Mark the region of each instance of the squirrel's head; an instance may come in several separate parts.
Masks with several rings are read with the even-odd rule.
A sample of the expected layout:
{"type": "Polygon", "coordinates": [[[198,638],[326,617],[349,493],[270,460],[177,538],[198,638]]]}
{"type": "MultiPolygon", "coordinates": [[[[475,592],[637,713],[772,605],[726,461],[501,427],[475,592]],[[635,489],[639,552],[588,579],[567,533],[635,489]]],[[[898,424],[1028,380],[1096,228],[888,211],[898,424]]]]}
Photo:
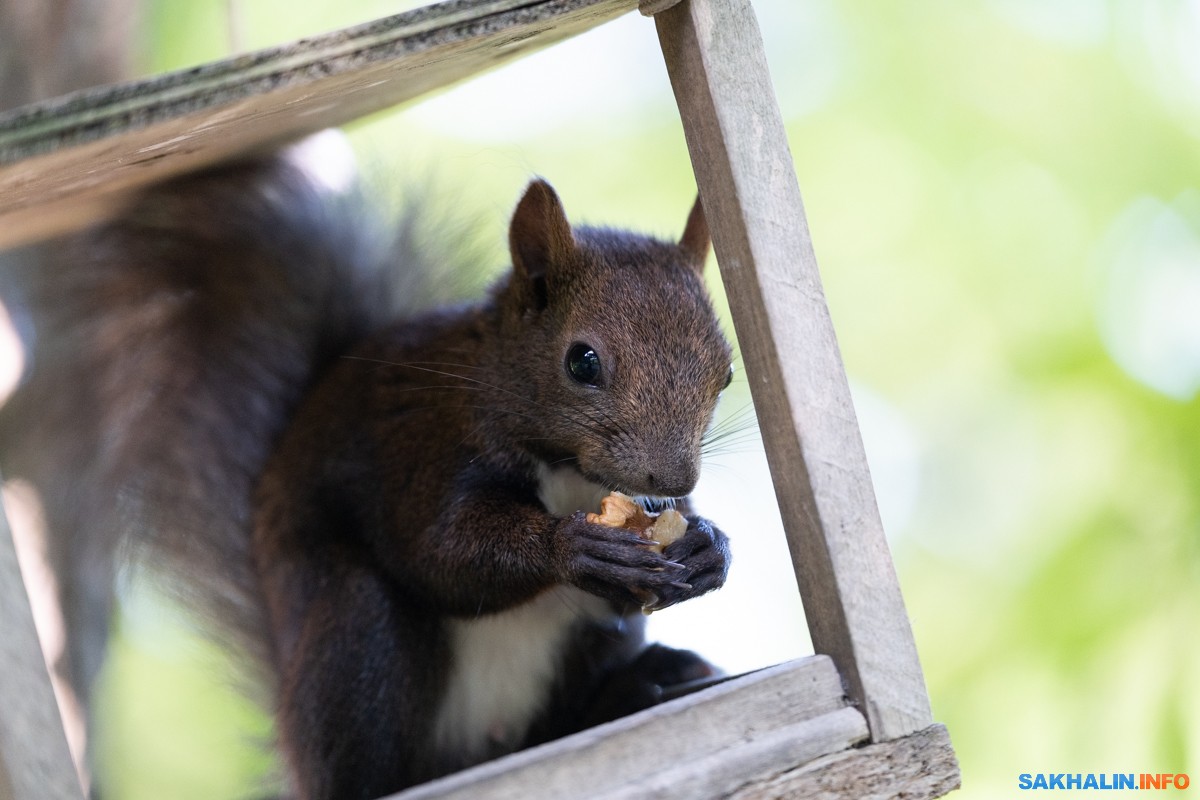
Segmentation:
{"type": "Polygon", "coordinates": [[[527,351],[507,354],[509,372],[522,382],[509,388],[526,404],[517,412],[528,416],[525,433],[530,451],[555,462],[573,463],[591,481],[634,495],[680,497],[690,493],[698,479],[702,438],[709,427],[719,396],[731,378],[731,352],[703,284],[702,274],[709,247],[708,227],[698,198],[679,242],[666,242],[621,231],[570,226],[558,197],[549,184],[538,179],[530,184],[514,212],[509,233],[513,272],[500,297],[509,343],[528,343],[527,351]]]}

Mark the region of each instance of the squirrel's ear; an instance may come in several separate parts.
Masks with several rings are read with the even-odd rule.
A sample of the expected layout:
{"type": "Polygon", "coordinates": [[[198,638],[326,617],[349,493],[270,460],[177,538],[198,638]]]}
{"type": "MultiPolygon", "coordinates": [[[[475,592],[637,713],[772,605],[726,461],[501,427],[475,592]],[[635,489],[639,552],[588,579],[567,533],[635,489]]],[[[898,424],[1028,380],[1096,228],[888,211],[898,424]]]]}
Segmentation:
{"type": "Polygon", "coordinates": [[[516,279],[523,282],[530,288],[534,305],[543,309],[547,302],[546,280],[548,272],[557,264],[562,264],[570,259],[574,249],[574,238],[561,202],[551,185],[542,179],[535,179],[529,185],[514,211],[509,232],[509,245],[516,279]]]}
{"type": "Polygon", "coordinates": [[[710,245],[710,234],[700,196],[698,195],[689,215],[679,246],[687,257],[690,263],[697,272],[703,272],[710,245]]]}

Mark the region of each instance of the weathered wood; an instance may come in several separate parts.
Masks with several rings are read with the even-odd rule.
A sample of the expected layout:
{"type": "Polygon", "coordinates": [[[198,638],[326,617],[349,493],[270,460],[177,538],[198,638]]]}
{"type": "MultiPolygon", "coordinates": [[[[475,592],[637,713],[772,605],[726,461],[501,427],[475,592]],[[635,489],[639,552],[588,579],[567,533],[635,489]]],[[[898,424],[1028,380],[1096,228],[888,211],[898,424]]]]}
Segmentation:
{"type": "Polygon", "coordinates": [[[127,77],[133,60],[138,6],[136,0],[58,0],[51,4],[43,0],[6,0],[0,3],[0,111],[86,87],[121,80],[127,77]]]}
{"type": "Polygon", "coordinates": [[[0,664],[0,800],[79,800],[82,796],[38,639],[7,520],[0,507],[0,664]]]}
{"type": "Polygon", "coordinates": [[[123,194],[154,181],[361,117],[491,68],[518,55],[568,37],[635,8],[638,0],[452,0],[353,28],[147,80],[78,93],[0,115],[0,249],[62,232],[114,213],[123,194]]]}
{"type": "Polygon", "coordinates": [[[9,777],[5,769],[3,757],[0,757],[0,800],[15,800],[15,794],[9,777]]]}
{"type": "Polygon", "coordinates": [[[753,673],[549,744],[505,757],[396,795],[393,800],[525,800],[568,797],[593,800],[644,797],[685,800],[715,795],[703,782],[710,780],[731,790],[753,778],[782,771],[823,754],[842,750],[867,737],[866,723],[858,711],[847,706],[840,680],[829,658],[816,656],[753,673]],[[668,773],[674,778],[666,784],[661,778],[668,773]]]}
{"type": "Polygon", "coordinates": [[[687,0],[655,18],[738,336],[815,649],[834,658],[854,700],[867,718],[875,741],[894,739],[929,726],[932,720],[920,665],[881,523],[844,370],[823,293],[781,116],[772,90],[758,27],[748,0],[687,0]]]}
{"type": "Polygon", "coordinates": [[[723,798],[751,782],[776,772],[780,764],[804,764],[826,754],[843,752],[868,736],[865,719],[855,708],[847,707],[824,715],[786,726],[749,741],[734,741],[724,748],[699,756],[661,763],[658,771],[630,782],[613,791],[596,795],[583,795],[591,800],[643,800],[647,798],[678,798],[682,800],[699,800],[703,798],[723,798]]]}
{"type": "Polygon", "coordinates": [[[639,5],[639,13],[645,16],[652,16],[662,12],[682,1],[680,0],[640,0],[639,5]]]}
{"type": "Polygon", "coordinates": [[[802,797],[808,800],[915,800],[939,797],[959,788],[961,781],[959,768],[946,729],[939,724],[903,738],[824,756],[784,773],[746,785],[729,796],[726,800],[789,800],[802,797]]]}

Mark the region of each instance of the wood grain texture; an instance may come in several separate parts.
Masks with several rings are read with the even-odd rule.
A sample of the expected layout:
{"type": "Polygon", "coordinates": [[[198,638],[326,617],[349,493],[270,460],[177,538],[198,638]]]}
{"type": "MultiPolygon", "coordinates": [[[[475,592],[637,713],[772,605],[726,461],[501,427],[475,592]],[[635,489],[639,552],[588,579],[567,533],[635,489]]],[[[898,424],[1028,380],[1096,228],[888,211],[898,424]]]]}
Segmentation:
{"type": "Polygon", "coordinates": [[[548,800],[565,797],[598,800],[621,800],[638,797],[686,800],[716,796],[714,787],[724,786],[728,792],[756,777],[774,775],[823,754],[840,751],[867,737],[866,723],[858,711],[847,706],[840,680],[829,658],[815,656],[747,675],[596,728],[497,760],[393,796],[393,800],[548,800]]]}
{"type": "Polygon", "coordinates": [[[103,83],[111,83],[128,77],[136,48],[137,0],[4,0],[0,5],[0,111],[103,83]]]}
{"type": "Polygon", "coordinates": [[[882,526],[844,370],[824,296],[782,120],[772,89],[758,28],[748,0],[687,0],[655,18],[738,336],[813,641],[816,651],[832,655],[855,701],[868,719],[874,741],[894,739],[929,726],[932,720],[920,665],[882,526]]]}
{"type": "Polygon", "coordinates": [[[0,249],[60,233],[113,213],[125,193],[159,180],[362,117],[478,73],[530,51],[581,32],[637,7],[637,0],[451,0],[353,28],[147,80],[81,92],[0,115],[0,249]]]}
{"type": "Polygon", "coordinates": [[[5,768],[3,755],[0,755],[0,800],[15,800],[15,793],[8,775],[5,768]]]}
{"type": "Polygon", "coordinates": [[[660,769],[612,791],[586,796],[591,800],[643,800],[647,798],[677,798],[681,800],[698,800],[702,798],[724,798],[766,775],[774,775],[781,764],[804,764],[826,754],[844,752],[868,736],[865,720],[855,708],[846,708],[789,725],[749,741],[734,741],[723,748],[705,755],[662,764],[660,769]]]}
{"type": "Polygon", "coordinates": [[[801,797],[807,800],[921,800],[940,797],[960,787],[961,775],[945,726],[935,725],[904,738],[824,756],[795,769],[746,785],[728,796],[727,800],[790,800],[801,797]]]}
{"type": "Polygon", "coordinates": [[[640,0],[639,5],[639,12],[644,16],[652,16],[668,9],[682,0],[640,0]]]}
{"type": "Polygon", "coordinates": [[[80,800],[82,792],[76,775],[40,646],[6,517],[0,512],[0,632],[0,723],[0,800],[80,800]]]}

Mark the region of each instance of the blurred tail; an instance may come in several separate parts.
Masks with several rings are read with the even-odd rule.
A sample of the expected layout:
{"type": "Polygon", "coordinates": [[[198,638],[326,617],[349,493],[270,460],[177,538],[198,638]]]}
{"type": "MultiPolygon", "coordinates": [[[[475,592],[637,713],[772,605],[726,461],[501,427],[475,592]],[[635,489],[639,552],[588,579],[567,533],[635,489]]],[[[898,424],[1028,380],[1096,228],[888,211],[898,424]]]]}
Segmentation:
{"type": "Polygon", "coordinates": [[[453,257],[416,244],[413,216],[382,222],[357,192],[334,190],[290,155],[257,159],[177,180],[148,191],[115,221],[80,235],[0,256],[0,292],[25,342],[28,366],[21,385],[0,412],[0,468],[5,478],[21,477],[36,486],[44,508],[50,562],[57,572],[70,645],[61,670],[83,698],[99,670],[111,607],[116,554],[125,547],[145,548],[151,562],[221,636],[250,656],[250,664],[266,665],[265,624],[249,556],[252,493],[263,463],[302,395],[331,360],[384,321],[434,301],[436,276],[453,257]]]}

